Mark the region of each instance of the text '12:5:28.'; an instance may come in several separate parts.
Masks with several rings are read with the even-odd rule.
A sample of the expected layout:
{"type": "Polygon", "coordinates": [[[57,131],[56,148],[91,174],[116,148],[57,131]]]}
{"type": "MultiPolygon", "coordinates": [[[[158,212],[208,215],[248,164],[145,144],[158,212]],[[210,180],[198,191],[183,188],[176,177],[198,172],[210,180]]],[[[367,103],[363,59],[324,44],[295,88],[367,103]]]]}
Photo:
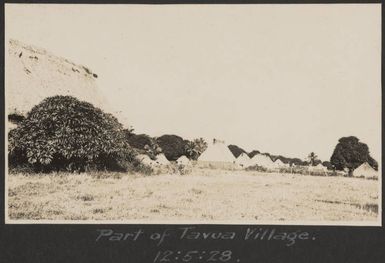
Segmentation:
{"type": "Polygon", "coordinates": [[[166,250],[162,251],[158,251],[154,258],[153,263],[168,262],[221,262],[234,263],[241,261],[238,259],[233,257],[233,254],[231,250],[227,250],[219,251],[215,250],[209,251],[199,250],[179,251],[166,250]]]}

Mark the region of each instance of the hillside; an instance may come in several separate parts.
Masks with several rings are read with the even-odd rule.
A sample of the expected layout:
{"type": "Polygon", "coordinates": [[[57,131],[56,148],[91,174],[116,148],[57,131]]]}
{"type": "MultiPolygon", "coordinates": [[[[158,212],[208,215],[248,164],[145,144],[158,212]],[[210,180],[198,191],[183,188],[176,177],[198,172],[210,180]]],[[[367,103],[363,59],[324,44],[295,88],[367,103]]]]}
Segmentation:
{"type": "Polygon", "coordinates": [[[96,84],[97,75],[84,66],[78,65],[63,58],[54,55],[43,49],[24,44],[16,40],[10,40],[8,43],[8,52],[6,53],[5,80],[6,107],[9,114],[13,113],[24,114],[29,111],[32,107],[40,102],[45,98],[55,95],[70,95],[92,103],[96,106],[104,108],[104,100],[100,93],[96,84]]]}

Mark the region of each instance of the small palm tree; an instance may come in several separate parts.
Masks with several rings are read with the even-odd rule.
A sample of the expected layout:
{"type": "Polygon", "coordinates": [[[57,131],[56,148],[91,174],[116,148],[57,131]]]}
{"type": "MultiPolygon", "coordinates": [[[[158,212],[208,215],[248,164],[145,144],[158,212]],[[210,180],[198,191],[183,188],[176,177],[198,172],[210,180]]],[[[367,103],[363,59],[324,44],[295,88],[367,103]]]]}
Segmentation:
{"type": "Polygon", "coordinates": [[[186,152],[189,158],[195,160],[197,160],[200,155],[207,149],[207,144],[202,137],[198,139],[194,139],[193,141],[189,141],[186,145],[186,152]]]}
{"type": "Polygon", "coordinates": [[[316,161],[318,157],[314,152],[312,152],[308,155],[308,159],[309,161],[311,166],[314,166],[316,161]]]}
{"type": "Polygon", "coordinates": [[[194,160],[196,159],[199,154],[198,150],[195,143],[193,141],[189,141],[186,145],[186,152],[188,157],[194,160]]]}

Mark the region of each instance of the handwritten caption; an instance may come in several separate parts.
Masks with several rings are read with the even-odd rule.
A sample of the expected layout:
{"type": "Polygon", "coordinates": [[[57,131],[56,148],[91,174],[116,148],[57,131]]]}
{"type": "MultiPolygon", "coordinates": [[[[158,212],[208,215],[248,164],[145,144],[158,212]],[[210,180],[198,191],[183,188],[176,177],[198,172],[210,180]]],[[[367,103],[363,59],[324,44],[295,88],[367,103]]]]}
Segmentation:
{"type": "Polygon", "coordinates": [[[229,232],[223,231],[201,231],[196,227],[190,226],[192,227],[181,227],[166,229],[161,231],[149,232],[141,228],[128,232],[118,232],[110,228],[102,229],[97,229],[96,242],[104,241],[117,242],[129,241],[134,242],[145,239],[153,240],[157,246],[161,245],[167,240],[176,240],[180,241],[187,240],[209,241],[220,240],[241,240],[249,242],[277,241],[282,242],[288,247],[295,245],[297,241],[304,240],[315,240],[316,238],[308,232],[299,230],[295,231],[280,231],[275,228],[249,227],[241,231],[234,232],[230,231],[229,232]]]}

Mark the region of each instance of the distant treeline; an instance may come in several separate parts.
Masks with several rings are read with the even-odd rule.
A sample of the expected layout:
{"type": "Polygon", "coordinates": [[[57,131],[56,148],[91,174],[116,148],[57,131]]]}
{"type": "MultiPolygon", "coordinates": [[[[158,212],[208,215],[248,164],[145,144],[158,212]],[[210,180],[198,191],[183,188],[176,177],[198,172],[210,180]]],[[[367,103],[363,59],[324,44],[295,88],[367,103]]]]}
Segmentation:
{"type": "Polygon", "coordinates": [[[129,130],[125,130],[127,142],[130,146],[138,150],[140,153],[149,155],[153,160],[157,154],[163,153],[169,161],[176,161],[179,157],[184,156],[188,158],[193,160],[197,160],[201,153],[207,148],[207,144],[204,139],[200,138],[196,139],[192,141],[184,139],[177,135],[163,135],[159,137],[151,137],[146,134],[136,134],[129,130]]]}
{"type": "MultiPolygon", "coordinates": [[[[293,158],[287,157],[280,155],[273,155],[269,153],[266,152],[262,153],[261,152],[257,150],[253,150],[250,152],[245,151],[245,150],[238,146],[233,144],[228,146],[228,147],[234,156],[236,158],[237,158],[243,153],[248,154],[249,158],[253,158],[255,155],[260,154],[270,157],[273,162],[274,160],[274,162],[278,159],[279,159],[284,163],[288,164],[303,165],[307,165],[310,163],[307,161],[302,160],[299,158],[293,158]]],[[[316,165],[322,161],[318,160],[317,161],[316,165]]]]}

